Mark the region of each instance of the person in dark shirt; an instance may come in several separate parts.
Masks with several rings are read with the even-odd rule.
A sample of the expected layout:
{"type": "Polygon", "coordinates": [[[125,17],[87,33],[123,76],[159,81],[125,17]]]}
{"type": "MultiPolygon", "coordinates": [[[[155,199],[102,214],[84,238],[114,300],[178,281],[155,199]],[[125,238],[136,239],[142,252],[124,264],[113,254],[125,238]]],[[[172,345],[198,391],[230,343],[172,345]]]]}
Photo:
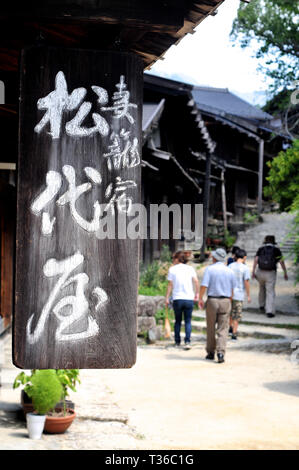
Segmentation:
{"type": "Polygon", "coordinates": [[[228,257],[227,262],[227,266],[236,261],[236,256],[235,256],[237,251],[240,249],[238,246],[234,246],[231,251],[232,256],[230,257],[228,257]]]}
{"type": "Polygon", "coordinates": [[[275,236],[269,235],[264,238],[264,243],[257,251],[253,264],[252,277],[257,279],[259,283],[259,302],[260,310],[265,313],[270,318],[275,316],[275,289],[277,270],[277,263],[279,262],[284,272],[284,279],[288,281],[288,277],[286,268],[281,251],[276,245],[275,236]]]}

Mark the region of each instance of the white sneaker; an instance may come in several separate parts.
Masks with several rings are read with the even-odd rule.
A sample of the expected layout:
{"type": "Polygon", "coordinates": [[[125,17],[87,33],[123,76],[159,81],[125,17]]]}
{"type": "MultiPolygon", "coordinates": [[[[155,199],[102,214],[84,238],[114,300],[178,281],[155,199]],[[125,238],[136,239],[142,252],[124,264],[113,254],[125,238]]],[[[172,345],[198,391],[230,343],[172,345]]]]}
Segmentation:
{"type": "Polygon", "coordinates": [[[191,348],[191,344],[189,343],[185,343],[184,349],[186,350],[190,350],[191,348]]]}

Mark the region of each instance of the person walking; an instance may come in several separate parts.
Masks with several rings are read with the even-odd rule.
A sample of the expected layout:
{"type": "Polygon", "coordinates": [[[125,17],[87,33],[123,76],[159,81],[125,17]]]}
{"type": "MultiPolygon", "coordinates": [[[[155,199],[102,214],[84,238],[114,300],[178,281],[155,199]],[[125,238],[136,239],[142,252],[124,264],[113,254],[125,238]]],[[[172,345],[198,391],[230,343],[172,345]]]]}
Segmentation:
{"type": "Polygon", "coordinates": [[[240,248],[238,246],[234,246],[231,251],[231,256],[228,257],[227,261],[227,265],[228,267],[231,263],[235,262],[236,258],[236,253],[240,248]]]}
{"type": "Polygon", "coordinates": [[[191,349],[191,338],[192,326],[191,322],[193,309],[194,305],[194,301],[198,301],[199,293],[199,283],[195,269],[191,266],[187,265],[187,259],[183,251],[178,251],[173,257],[173,265],[168,272],[168,284],[166,296],[166,305],[168,305],[171,293],[172,293],[173,303],[173,307],[175,315],[175,324],[174,328],[175,338],[175,346],[179,347],[181,342],[181,336],[180,334],[183,315],[184,316],[185,332],[185,349],[191,349]]]}
{"type": "Polygon", "coordinates": [[[288,280],[288,276],[281,250],[276,245],[275,236],[271,235],[267,235],[264,240],[263,245],[258,249],[254,260],[252,272],[252,279],[256,278],[259,283],[259,303],[260,311],[265,312],[268,318],[275,317],[275,288],[277,273],[277,263],[279,262],[284,272],[284,276],[285,280],[288,280]]]}
{"type": "Polygon", "coordinates": [[[215,350],[217,351],[218,363],[223,363],[225,359],[227,336],[229,320],[229,315],[231,308],[231,302],[236,284],[236,280],[232,270],[224,264],[226,260],[226,251],[222,248],[218,248],[211,253],[213,264],[206,268],[204,274],[203,279],[201,283],[199,297],[199,307],[204,309],[204,296],[207,292],[206,312],[207,330],[207,340],[206,349],[207,353],[206,360],[214,360],[215,356],[215,350]]]}
{"type": "Polygon", "coordinates": [[[230,314],[230,331],[232,334],[231,338],[234,340],[237,340],[237,332],[239,323],[242,317],[243,304],[245,295],[245,290],[247,295],[247,300],[250,304],[251,300],[250,295],[250,272],[248,268],[245,264],[247,254],[245,250],[239,248],[235,254],[235,262],[231,263],[229,267],[233,272],[236,278],[237,283],[234,292],[232,300],[232,308],[230,314]]]}

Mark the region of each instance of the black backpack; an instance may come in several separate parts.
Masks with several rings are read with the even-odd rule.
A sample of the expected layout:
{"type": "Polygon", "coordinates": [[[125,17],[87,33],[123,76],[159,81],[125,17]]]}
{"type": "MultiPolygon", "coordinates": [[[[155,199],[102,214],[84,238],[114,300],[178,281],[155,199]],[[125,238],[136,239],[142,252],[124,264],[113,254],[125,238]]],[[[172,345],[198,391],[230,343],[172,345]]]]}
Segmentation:
{"type": "Polygon", "coordinates": [[[261,270],[265,270],[270,271],[277,269],[276,268],[275,247],[272,245],[267,245],[260,248],[260,252],[258,258],[258,265],[261,270]]]}

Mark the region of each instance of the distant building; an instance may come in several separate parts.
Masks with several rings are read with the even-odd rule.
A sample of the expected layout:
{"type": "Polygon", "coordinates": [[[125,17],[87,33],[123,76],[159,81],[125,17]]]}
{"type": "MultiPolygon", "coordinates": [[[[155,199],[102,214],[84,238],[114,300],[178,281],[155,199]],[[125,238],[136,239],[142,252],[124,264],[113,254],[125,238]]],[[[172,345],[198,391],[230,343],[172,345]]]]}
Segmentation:
{"type": "MultiPolygon", "coordinates": [[[[220,226],[222,233],[227,229],[235,231],[242,227],[245,212],[261,212],[263,207],[262,192],[267,172],[267,161],[274,158],[288,140],[288,136],[276,132],[275,122],[272,116],[253,106],[225,89],[195,86],[151,75],[145,73],[144,80],[143,134],[144,138],[142,186],[144,203],[148,205],[152,203],[203,203],[206,215],[206,223],[204,228],[205,244],[209,234],[209,220],[214,219],[212,223],[220,226]]],[[[146,241],[143,245],[143,259],[147,260],[158,257],[163,244],[168,244],[173,251],[179,244],[174,240],[146,241]]]]}

